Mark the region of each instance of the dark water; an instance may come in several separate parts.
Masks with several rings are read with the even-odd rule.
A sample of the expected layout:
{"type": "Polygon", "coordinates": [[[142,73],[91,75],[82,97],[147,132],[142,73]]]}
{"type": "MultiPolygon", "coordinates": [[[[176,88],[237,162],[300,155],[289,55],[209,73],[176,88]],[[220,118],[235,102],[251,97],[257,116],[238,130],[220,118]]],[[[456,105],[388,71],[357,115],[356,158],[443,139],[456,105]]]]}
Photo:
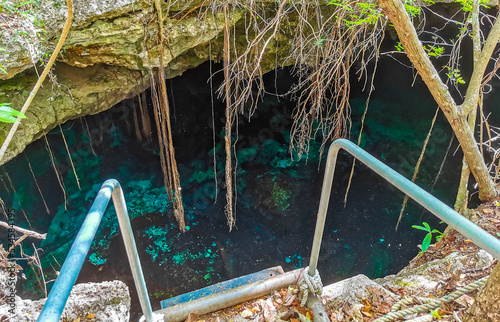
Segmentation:
{"type": "MultiPolygon", "coordinates": [[[[292,163],[287,145],[293,105],[287,97],[266,96],[253,117],[240,116],[236,149],[239,163],[237,174],[237,227],[229,233],[224,213],[225,193],[223,178],[224,155],[223,146],[224,104],[213,95],[209,82],[209,63],[168,82],[176,153],[180,173],[188,231],[182,235],[177,228],[163,187],[156,132],[152,142],[139,142],[136,136],[133,114],[139,102],[126,101],[106,112],[69,122],[46,135],[66,194],[67,206],[65,211],[63,191],[53,169],[46,143],[43,139],[31,144],[25,152],[0,170],[1,195],[7,206],[16,209],[16,224],[49,233],[48,239],[39,246],[46,280],[52,279],[103,181],[109,178],[117,178],[123,185],[153,307],[158,309],[160,300],[224,280],[280,264],[286,270],[307,266],[321,188],[324,163],[318,153],[320,138],[312,143],[308,159],[292,163]],[[79,191],[60,130],[65,136],[81,187],[79,191]],[[216,156],[216,168],[214,172],[214,152],[216,156]],[[36,184],[40,187],[44,202],[36,184]]],[[[321,254],[318,267],[325,284],[361,273],[373,278],[396,272],[418,253],[417,247],[426,233],[412,229],[411,225],[429,222],[432,228],[445,229],[439,222],[410,201],[398,228],[394,230],[404,196],[361,165],[357,165],[346,206],[342,202],[347,184],[352,158],[342,155],[339,159],[321,254]]],[[[366,121],[362,145],[368,151],[410,178],[436,108],[424,86],[418,82],[412,87],[412,73],[389,60],[382,59],[366,121]]],[[[108,211],[77,282],[122,279],[135,292],[124,249],[112,211],[108,211]]],[[[443,117],[439,116],[417,182],[447,203],[453,204],[462,157],[453,143],[440,177],[433,183],[451,138],[451,130],[443,117]]],[[[353,83],[351,140],[356,141],[366,98],[359,85],[353,83]]],[[[294,81],[285,68],[265,76],[270,92],[284,93],[294,81]]],[[[23,291],[26,296],[36,296],[39,290],[35,271],[27,267],[23,291]]],[[[133,294],[133,317],[139,313],[138,300],[133,294]]],[[[213,79],[213,89],[222,81],[219,72],[213,79]]],[[[32,253],[32,247],[25,243],[26,253],[32,253]]]]}

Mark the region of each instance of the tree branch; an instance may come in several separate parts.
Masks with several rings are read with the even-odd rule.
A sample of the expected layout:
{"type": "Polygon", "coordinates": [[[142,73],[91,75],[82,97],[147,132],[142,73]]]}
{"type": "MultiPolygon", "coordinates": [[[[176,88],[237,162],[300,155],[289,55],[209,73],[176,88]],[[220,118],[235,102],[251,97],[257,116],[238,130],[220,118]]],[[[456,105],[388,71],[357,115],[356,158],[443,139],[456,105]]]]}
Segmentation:
{"type": "Polygon", "coordinates": [[[465,115],[469,114],[471,110],[477,106],[479,96],[479,92],[481,87],[484,74],[493,52],[500,38],[500,19],[497,18],[493,27],[491,30],[478,60],[474,62],[474,69],[466,93],[465,100],[459,108],[460,112],[465,115]]]}
{"type": "MultiPolygon", "coordinates": [[[[395,29],[408,57],[419,73],[428,88],[434,99],[444,113],[454,132],[459,142],[470,169],[479,186],[479,198],[483,201],[491,200],[497,196],[497,192],[490,176],[484,160],[478,148],[477,143],[471,130],[467,122],[467,118],[462,109],[457,106],[445,84],[443,83],[438,74],[424,50],[413,25],[402,3],[398,0],[377,0],[378,4],[382,8],[393,24],[395,29]]],[[[493,38],[488,39],[488,46],[493,46],[497,44],[492,44],[493,38]]],[[[483,59],[487,51],[485,46],[480,61],[483,59]]],[[[499,24],[497,19],[495,27],[499,24]]],[[[480,74],[482,80],[483,70],[480,74]]],[[[492,30],[491,35],[495,32],[492,30]]]]}
{"type": "Polygon", "coordinates": [[[44,239],[46,238],[46,234],[42,234],[29,230],[16,226],[12,226],[5,222],[1,221],[0,222],[0,226],[5,228],[8,229],[14,229],[14,230],[30,237],[33,237],[39,239],[44,239]]]}

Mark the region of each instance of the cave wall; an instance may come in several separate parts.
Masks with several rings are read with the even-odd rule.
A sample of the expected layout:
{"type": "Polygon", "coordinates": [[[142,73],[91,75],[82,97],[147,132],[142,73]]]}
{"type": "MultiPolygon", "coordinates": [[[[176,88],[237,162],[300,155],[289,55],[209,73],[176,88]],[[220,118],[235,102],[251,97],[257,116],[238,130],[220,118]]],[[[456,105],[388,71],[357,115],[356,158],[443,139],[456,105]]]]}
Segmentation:
{"type": "MultiPolygon", "coordinates": [[[[7,162],[23,151],[26,146],[59,124],[71,119],[104,111],[124,99],[134,96],[149,87],[149,70],[159,66],[156,16],[151,3],[145,1],[123,0],[116,1],[74,0],[75,11],[73,23],[60,55],[52,71],[52,76],[45,81],[28,110],[26,115],[0,164],[7,162]]],[[[0,103],[9,102],[13,108],[20,110],[43,68],[37,61],[50,55],[64,24],[66,6],[56,1],[49,1],[49,6],[32,9],[39,12],[39,17],[45,24],[44,38],[40,38],[40,29],[19,18],[22,23],[11,22],[12,31],[1,31],[0,47],[5,48],[0,54],[3,72],[0,76],[0,103]],[[15,37],[22,32],[26,37],[15,37]]],[[[171,7],[164,26],[167,33],[168,43],[164,56],[167,77],[174,77],[209,60],[220,60],[222,55],[224,15],[199,6],[202,1],[176,1],[171,7]]],[[[280,35],[282,42],[279,49],[272,45],[266,54],[269,58],[265,60],[263,70],[272,70],[277,65],[277,50],[286,51],[286,35],[280,35]]],[[[241,28],[245,10],[236,8],[230,12],[229,22],[234,29],[241,28]]],[[[0,142],[4,142],[11,124],[0,124],[0,142]]],[[[247,40],[243,37],[236,46],[244,49],[247,40]]]]}

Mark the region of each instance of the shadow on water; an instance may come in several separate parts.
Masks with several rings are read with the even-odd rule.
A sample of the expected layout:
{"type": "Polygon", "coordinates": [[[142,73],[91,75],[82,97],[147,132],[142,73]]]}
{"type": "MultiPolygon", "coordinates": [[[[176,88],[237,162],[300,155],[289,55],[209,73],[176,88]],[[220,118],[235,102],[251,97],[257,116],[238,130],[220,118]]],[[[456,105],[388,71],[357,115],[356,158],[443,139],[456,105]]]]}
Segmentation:
{"type": "MultiPolygon", "coordinates": [[[[17,211],[18,225],[27,226],[22,210],[29,218],[33,230],[50,232],[48,239],[41,244],[44,273],[49,281],[54,275],[103,181],[112,177],[118,179],[123,185],[153,307],[158,310],[160,300],[272,266],[281,265],[286,271],[307,266],[319,201],[324,163],[318,152],[320,142],[312,141],[308,160],[291,162],[287,144],[293,104],[285,97],[266,96],[253,118],[240,117],[236,148],[239,165],[237,173],[237,227],[229,233],[224,212],[225,200],[223,179],[224,153],[223,145],[224,103],[214,98],[214,120],[212,120],[211,89],[208,83],[209,65],[205,64],[168,82],[173,117],[174,139],[181,180],[188,231],[182,235],[176,226],[163,188],[156,133],[152,142],[137,142],[133,114],[138,105],[129,100],[104,113],[68,122],[62,126],[82,188],[79,191],[58,127],[47,135],[66,193],[67,211],[64,207],[62,190],[52,168],[45,142],[40,140],[29,146],[25,152],[0,170],[1,182],[5,187],[2,198],[17,211]],[[43,196],[43,201],[29,169],[28,160],[43,196]],[[216,171],[212,160],[215,153],[216,171]]],[[[410,227],[425,220],[434,227],[443,229],[434,218],[410,201],[398,230],[394,230],[404,196],[361,165],[357,165],[346,207],[343,203],[352,158],[340,155],[319,265],[324,284],[360,273],[375,277],[397,272],[416,254],[423,235],[410,227]]],[[[434,113],[434,105],[421,83],[408,90],[412,80],[407,70],[405,77],[379,78],[368,114],[361,146],[410,178],[434,113]]],[[[132,316],[138,317],[140,310],[125,252],[112,211],[108,211],[77,282],[117,279],[124,280],[133,291],[132,316]]],[[[450,130],[444,119],[439,118],[419,178],[419,183],[429,191],[450,141],[450,130]]],[[[451,205],[457,184],[461,155],[450,156],[433,190],[435,195],[451,205]]],[[[355,87],[352,104],[352,141],[356,140],[366,97],[355,87]]],[[[284,69],[268,75],[271,92],[284,93],[294,80],[284,69]]],[[[23,293],[27,296],[35,296],[36,283],[35,272],[27,267],[23,293]]],[[[214,87],[222,81],[215,76],[214,87]]]]}

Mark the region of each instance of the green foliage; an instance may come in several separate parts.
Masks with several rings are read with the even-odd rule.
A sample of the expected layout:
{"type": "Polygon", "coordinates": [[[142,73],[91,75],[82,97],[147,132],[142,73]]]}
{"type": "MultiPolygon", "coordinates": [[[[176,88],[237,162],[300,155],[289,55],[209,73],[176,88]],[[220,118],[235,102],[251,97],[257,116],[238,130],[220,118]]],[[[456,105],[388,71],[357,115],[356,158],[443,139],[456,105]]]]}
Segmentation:
{"type": "Polygon", "coordinates": [[[401,42],[398,42],[395,46],[396,50],[399,52],[403,52],[404,50],[404,48],[401,42]]]}
{"type": "Polygon", "coordinates": [[[448,66],[444,66],[444,68],[448,70],[448,74],[447,72],[446,74],[451,81],[455,83],[461,84],[465,84],[465,82],[462,77],[461,78],[460,71],[457,69],[453,69],[448,66]]]}
{"type": "Polygon", "coordinates": [[[444,52],[444,47],[436,46],[425,46],[424,44],[423,48],[428,54],[429,56],[434,57],[440,57],[444,52]]]}
{"type": "Polygon", "coordinates": [[[0,103],[0,121],[2,122],[9,123],[13,123],[16,121],[17,117],[26,118],[26,116],[22,113],[14,109],[9,106],[10,103],[0,103]]]}
{"type": "Polygon", "coordinates": [[[3,13],[9,16],[23,16],[27,18],[32,21],[35,26],[42,28],[44,25],[43,21],[36,18],[34,14],[35,10],[40,8],[43,5],[41,0],[34,1],[30,0],[24,1],[0,0],[0,13],[3,13]]]}
{"type": "Polygon", "coordinates": [[[431,310],[430,312],[431,316],[437,319],[441,319],[441,317],[438,311],[440,309],[434,309],[436,310],[431,310]]]}
{"type": "MultiPolygon", "coordinates": [[[[455,2],[460,4],[462,6],[462,10],[465,12],[471,12],[473,8],[473,0],[455,0],[455,2]]],[[[488,0],[480,0],[480,6],[489,9],[490,7],[486,5],[487,1],[488,0]]]]}
{"type": "Polygon", "coordinates": [[[330,0],[329,5],[333,5],[343,9],[352,13],[347,15],[350,19],[343,19],[347,27],[351,28],[357,25],[370,24],[375,24],[380,17],[384,17],[379,8],[375,4],[371,3],[366,3],[358,2],[354,4],[348,1],[344,0],[330,0]]]}
{"type": "Polygon", "coordinates": [[[473,1],[471,0],[456,0],[456,2],[462,5],[462,10],[466,12],[471,12],[472,10],[473,1]]]}
{"type": "Polygon", "coordinates": [[[421,8],[417,5],[411,0],[406,0],[404,3],[405,9],[410,17],[415,17],[420,15],[421,13],[421,8]]]}
{"type": "Polygon", "coordinates": [[[319,40],[315,41],[314,40],[314,45],[319,46],[321,46],[323,43],[324,38],[322,37],[320,37],[319,40]]]}
{"type": "Polygon", "coordinates": [[[423,222],[423,226],[415,225],[411,227],[417,229],[422,230],[428,232],[424,238],[422,242],[422,252],[426,251],[430,245],[432,238],[432,234],[434,233],[439,234],[435,237],[438,242],[443,235],[444,234],[436,229],[431,229],[428,223],[427,222],[423,222]]]}

